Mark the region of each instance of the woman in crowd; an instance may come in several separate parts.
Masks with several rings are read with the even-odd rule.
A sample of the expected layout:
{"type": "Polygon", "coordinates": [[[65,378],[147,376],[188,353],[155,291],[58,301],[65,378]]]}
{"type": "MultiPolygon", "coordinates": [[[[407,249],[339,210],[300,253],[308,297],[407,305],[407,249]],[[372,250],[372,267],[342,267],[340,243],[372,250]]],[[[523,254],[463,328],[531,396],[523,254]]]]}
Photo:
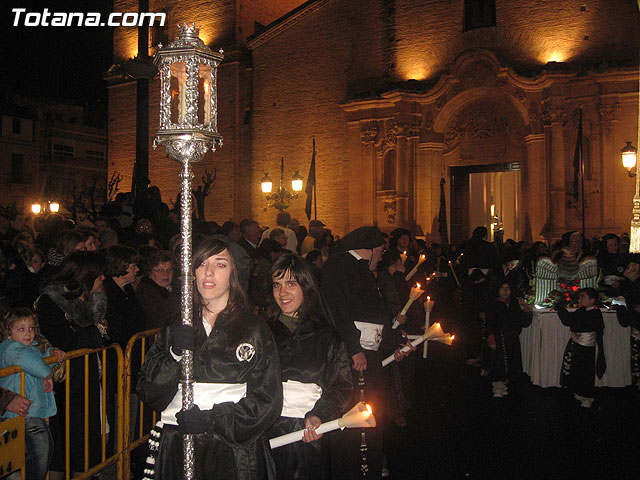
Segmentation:
{"type": "Polygon", "coordinates": [[[146,329],[160,328],[168,325],[171,319],[176,318],[180,310],[180,298],[173,286],[173,280],[175,265],[175,259],[169,251],[155,250],[142,260],[142,266],[143,276],[136,289],[136,295],[143,309],[146,322],[146,329]]]}
{"type": "MultiPolygon", "coordinates": [[[[67,352],[81,348],[100,348],[106,335],[106,298],[102,290],[103,276],[105,261],[101,254],[94,252],[72,252],[64,259],[57,274],[43,287],[41,296],[36,300],[35,309],[39,319],[41,333],[53,346],[67,352]]],[[[71,450],[71,466],[74,471],[79,472],[84,470],[84,422],[87,417],[89,424],[89,449],[87,453],[90,467],[99,462],[101,450],[100,445],[100,398],[98,356],[92,353],[89,357],[89,411],[85,412],[84,403],[85,375],[84,358],[71,359],[70,363],[71,379],[70,401],[74,408],[74,415],[69,418],[70,426],[70,437],[74,440],[71,450]]],[[[51,470],[62,473],[65,469],[64,422],[65,389],[63,382],[55,385],[56,402],[58,407],[58,421],[51,424],[55,447],[51,470]]]]}
{"type": "Polygon", "coordinates": [[[312,273],[304,259],[295,254],[288,253],[280,257],[271,267],[272,291],[268,312],[271,328],[278,347],[281,362],[284,398],[281,416],[269,431],[269,436],[274,437],[305,428],[304,441],[281,447],[273,451],[278,478],[323,479],[329,476],[329,465],[325,443],[315,431],[322,423],[339,417],[346,411],[352,395],[352,383],[350,361],[344,344],[337,335],[321,306],[320,295],[312,273]]]}
{"type": "Polygon", "coordinates": [[[194,434],[195,479],[266,479],[268,471],[273,472],[265,431],[279,416],[282,406],[282,392],[278,354],[273,337],[265,323],[248,311],[245,296],[239,284],[234,248],[242,248],[223,239],[205,239],[194,245],[193,270],[195,279],[193,327],[176,323],[164,329],[149,351],[139,376],[137,390],[139,396],[149,407],[162,412],[161,432],[156,449],[152,446],[155,479],[181,478],[183,469],[183,434],[194,434]],[[180,361],[184,348],[193,351],[194,392],[194,407],[181,413],[180,361]]]}

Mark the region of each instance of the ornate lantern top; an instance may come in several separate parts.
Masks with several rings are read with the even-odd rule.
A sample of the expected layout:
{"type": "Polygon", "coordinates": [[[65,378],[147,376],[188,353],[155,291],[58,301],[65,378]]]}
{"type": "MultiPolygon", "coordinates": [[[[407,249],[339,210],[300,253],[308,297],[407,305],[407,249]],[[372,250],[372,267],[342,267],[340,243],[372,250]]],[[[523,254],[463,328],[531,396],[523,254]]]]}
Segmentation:
{"type": "MultiPolygon", "coordinates": [[[[154,63],[160,71],[161,87],[160,124],[154,144],[160,143],[174,151],[178,142],[182,150],[185,142],[189,142],[189,161],[198,162],[209,147],[214,151],[217,146],[222,144],[222,139],[217,130],[217,68],[223,57],[222,52],[213,52],[199,37],[199,26],[184,24],[178,26],[180,35],[166,47],[160,47],[154,59],[154,63]]],[[[170,155],[182,162],[186,157],[182,155],[170,155]]]]}

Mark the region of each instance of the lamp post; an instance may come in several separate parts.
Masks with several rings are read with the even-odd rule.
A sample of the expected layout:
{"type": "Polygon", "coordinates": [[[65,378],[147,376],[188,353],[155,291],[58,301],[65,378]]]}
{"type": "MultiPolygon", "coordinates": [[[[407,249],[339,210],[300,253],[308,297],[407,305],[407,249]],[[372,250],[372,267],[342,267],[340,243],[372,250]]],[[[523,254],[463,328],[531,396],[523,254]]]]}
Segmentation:
{"type": "Polygon", "coordinates": [[[48,201],[43,204],[35,203],[31,205],[31,212],[37,215],[41,213],[45,213],[48,211],[52,213],[58,213],[60,206],[58,202],[54,201],[48,201]]]}
{"type": "Polygon", "coordinates": [[[262,191],[265,195],[267,201],[272,202],[269,205],[280,211],[286,210],[289,206],[290,200],[298,198],[300,192],[303,188],[303,178],[297,169],[292,177],[291,182],[293,193],[288,190],[283,186],[284,168],[284,161],[281,157],[281,163],[279,188],[277,192],[272,193],[273,183],[267,172],[261,180],[261,187],[262,191]]]}
{"type": "Polygon", "coordinates": [[[632,254],[640,252],[640,183],[639,166],[637,160],[637,149],[633,146],[631,141],[627,141],[625,146],[621,150],[621,154],[623,166],[627,169],[628,175],[635,178],[635,194],[633,200],[632,219],[630,229],[630,243],[629,250],[632,254]]]}
{"type": "MultiPolygon", "coordinates": [[[[217,68],[223,57],[222,52],[216,53],[209,49],[199,37],[199,28],[185,23],[179,27],[179,36],[165,48],[160,45],[154,61],[160,72],[161,80],[160,126],[154,141],[154,148],[159,144],[164,145],[170,158],[182,164],[181,181],[181,243],[180,262],[182,267],[181,284],[181,320],[183,325],[192,325],[193,276],[191,272],[192,256],[192,225],[191,220],[192,206],[191,185],[192,177],[191,164],[200,161],[209,148],[213,151],[222,144],[222,138],[217,129],[217,68]]],[[[187,410],[193,406],[193,352],[185,349],[181,361],[182,409],[187,410]]],[[[184,479],[191,480],[194,476],[193,435],[184,435],[184,479]]]]}

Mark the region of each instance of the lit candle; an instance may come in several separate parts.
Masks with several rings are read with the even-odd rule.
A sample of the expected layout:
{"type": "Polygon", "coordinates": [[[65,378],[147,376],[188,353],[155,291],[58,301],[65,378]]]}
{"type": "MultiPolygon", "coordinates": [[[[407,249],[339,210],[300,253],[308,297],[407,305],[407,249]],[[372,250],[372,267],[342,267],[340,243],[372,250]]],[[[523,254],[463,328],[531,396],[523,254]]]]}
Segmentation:
{"type": "MultiPolygon", "coordinates": [[[[411,344],[414,348],[421,344],[426,340],[429,340],[448,335],[443,332],[440,323],[435,323],[423,334],[411,341],[411,344]]],[[[382,367],[386,366],[396,360],[394,354],[392,354],[386,358],[382,362],[382,367]]],[[[405,353],[410,351],[412,349],[408,346],[404,346],[400,351],[405,353]]]]}
{"type": "Polygon", "coordinates": [[[405,249],[400,255],[401,261],[402,259],[402,264],[404,265],[407,259],[407,253],[405,249]]]}
{"type": "Polygon", "coordinates": [[[461,285],[459,281],[458,278],[454,269],[451,261],[449,261],[448,264],[451,271],[458,286],[459,288],[461,285]]]}
{"type": "MultiPolygon", "coordinates": [[[[411,289],[410,296],[403,308],[399,314],[399,316],[406,314],[412,303],[424,293],[424,291],[419,283],[415,283],[417,284],[411,289]]],[[[396,329],[400,325],[398,321],[399,320],[395,320],[391,328],[396,329]]]]}
{"type": "MultiPolygon", "coordinates": [[[[425,312],[425,326],[424,328],[425,332],[429,330],[430,324],[430,314],[433,309],[435,302],[430,299],[430,296],[427,296],[427,299],[424,304],[425,312]]],[[[427,359],[428,342],[424,342],[423,347],[423,358],[427,359]]]]}
{"type": "Polygon", "coordinates": [[[405,280],[405,281],[409,281],[417,271],[418,267],[426,260],[426,256],[423,254],[421,254],[418,261],[417,265],[406,275],[405,280]]]}
{"type": "MultiPolygon", "coordinates": [[[[341,418],[321,424],[315,431],[319,434],[326,433],[337,429],[352,428],[367,428],[376,426],[376,421],[370,405],[359,402],[350,411],[344,414],[341,418]]],[[[270,446],[273,449],[302,440],[306,428],[271,439],[270,446]]]]}

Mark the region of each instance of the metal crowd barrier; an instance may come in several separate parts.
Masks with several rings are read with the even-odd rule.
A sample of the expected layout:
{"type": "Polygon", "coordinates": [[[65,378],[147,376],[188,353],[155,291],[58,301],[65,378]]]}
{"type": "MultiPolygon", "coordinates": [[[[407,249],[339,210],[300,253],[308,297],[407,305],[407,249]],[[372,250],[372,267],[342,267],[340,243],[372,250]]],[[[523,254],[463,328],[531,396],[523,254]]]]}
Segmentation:
{"type": "MultiPolygon", "coordinates": [[[[63,429],[65,441],[65,480],[70,479],[72,474],[70,448],[71,444],[70,431],[70,419],[74,414],[74,407],[70,400],[71,385],[74,380],[70,366],[71,360],[84,357],[84,411],[89,413],[89,356],[97,353],[102,371],[100,380],[101,386],[100,417],[100,442],[101,454],[99,463],[89,467],[89,414],[84,417],[84,445],[73,444],[73,448],[83,448],[84,456],[83,472],[72,478],[80,480],[89,478],[115,464],[117,479],[130,480],[130,470],[131,452],[148,440],[150,430],[157,421],[157,412],[145,408],[144,404],[138,400],[137,415],[130,415],[131,407],[131,394],[135,389],[135,379],[130,378],[133,365],[132,351],[140,342],[140,365],[144,362],[146,352],[157,336],[160,329],[154,329],[138,333],[132,337],[127,345],[124,356],[119,345],[115,344],[97,349],[80,349],[66,353],[64,382],[65,388],[64,416],[65,422],[63,429]],[[110,374],[107,365],[112,365],[107,356],[110,350],[116,355],[117,375],[116,379],[115,432],[108,432],[115,438],[113,454],[107,457],[107,404],[112,400],[107,398],[107,379],[110,374]],[[137,419],[132,426],[132,416],[137,419]]],[[[0,378],[17,373],[21,376],[21,394],[24,395],[24,372],[17,366],[0,369],[0,378]]],[[[55,356],[44,359],[47,364],[56,364],[55,356]]],[[[19,468],[24,479],[24,454],[19,468]]],[[[4,430],[0,422],[0,434],[4,430]]],[[[24,420],[21,427],[24,429],[24,420]]]]}
{"type": "MultiPolygon", "coordinates": [[[[129,480],[130,474],[131,452],[136,448],[142,445],[148,440],[150,429],[154,426],[157,421],[157,412],[149,409],[145,409],[143,402],[138,401],[138,407],[135,425],[131,425],[131,417],[134,415],[124,414],[124,433],[122,454],[124,467],[123,476],[118,476],[118,479],[129,480]]],[[[131,338],[128,343],[125,351],[124,364],[124,405],[123,412],[131,412],[131,393],[135,391],[135,387],[136,379],[132,378],[131,374],[133,363],[132,353],[136,343],[140,342],[140,365],[144,363],[146,352],[151,345],[158,335],[160,328],[139,332],[131,338]]]]}

